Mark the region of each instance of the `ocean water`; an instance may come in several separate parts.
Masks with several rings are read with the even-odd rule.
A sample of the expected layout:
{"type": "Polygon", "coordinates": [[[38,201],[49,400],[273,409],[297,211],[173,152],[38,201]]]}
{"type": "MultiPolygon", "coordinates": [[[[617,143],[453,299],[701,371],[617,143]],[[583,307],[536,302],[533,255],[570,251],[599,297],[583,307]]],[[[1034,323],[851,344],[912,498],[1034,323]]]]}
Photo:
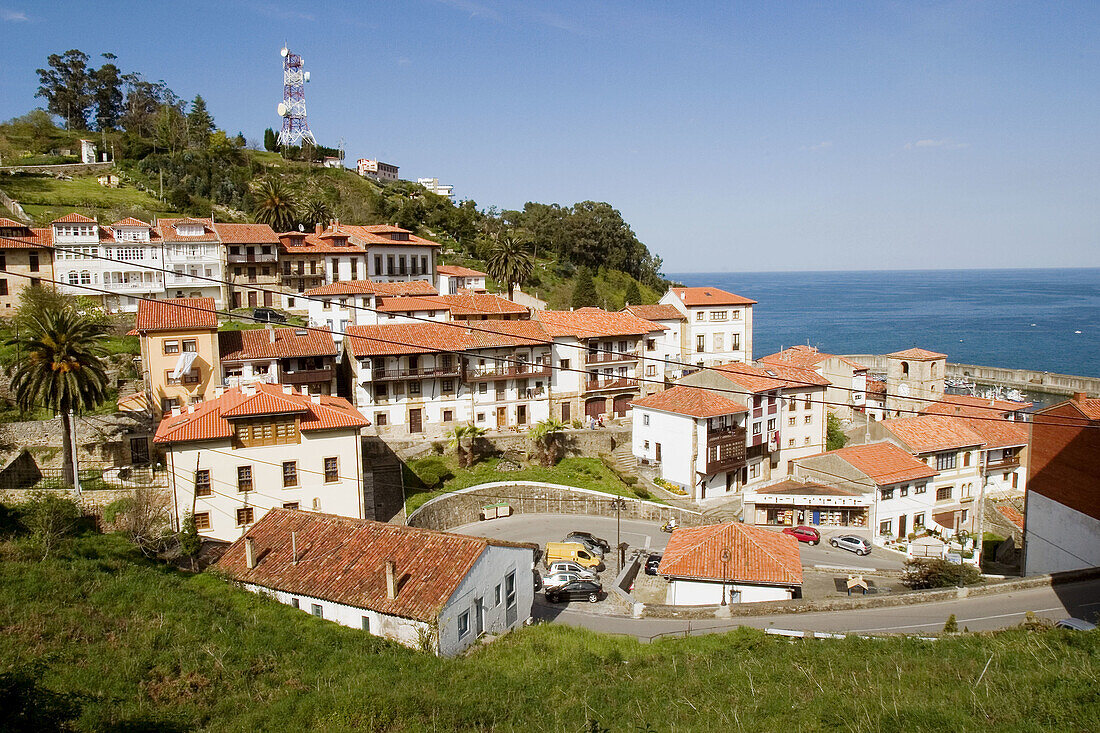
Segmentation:
{"type": "Polygon", "coordinates": [[[948,354],[948,361],[1100,377],[1100,269],[1008,269],[912,271],[695,273],[671,273],[667,277],[687,285],[711,285],[759,301],[754,308],[754,356],[762,356],[796,344],[809,344],[836,354],[884,353],[917,346],[948,354]]]}

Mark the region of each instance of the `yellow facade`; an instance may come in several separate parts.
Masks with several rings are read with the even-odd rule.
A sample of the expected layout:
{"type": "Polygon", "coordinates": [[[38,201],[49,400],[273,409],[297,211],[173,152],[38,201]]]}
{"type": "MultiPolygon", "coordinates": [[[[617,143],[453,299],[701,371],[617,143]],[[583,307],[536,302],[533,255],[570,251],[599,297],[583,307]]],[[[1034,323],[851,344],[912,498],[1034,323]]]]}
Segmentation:
{"type": "Polygon", "coordinates": [[[171,410],[174,405],[182,407],[210,398],[215,387],[223,385],[219,356],[217,331],[210,329],[179,329],[160,331],[146,331],[141,334],[141,352],[148,391],[151,397],[152,408],[158,416],[171,410]],[[170,377],[182,355],[194,350],[196,356],[189,372],[176,379],[170,377]]]}

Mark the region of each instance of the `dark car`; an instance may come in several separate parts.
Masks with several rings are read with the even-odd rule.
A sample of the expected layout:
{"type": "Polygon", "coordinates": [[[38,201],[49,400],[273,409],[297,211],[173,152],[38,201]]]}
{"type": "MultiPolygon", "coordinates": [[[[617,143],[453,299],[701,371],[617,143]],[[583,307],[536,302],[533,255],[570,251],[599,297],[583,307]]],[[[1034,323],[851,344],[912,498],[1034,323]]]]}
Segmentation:
{"type": "Polygon", "coordinates": [[[658,575],[659,566],[662,560],[663,556],[658,554],[655,554],[648,557],[645,563],[645,573],[648,575],[658,575]]]}
{"type": "Polygon", "coordinates": [[[820,541],[820,532],[814,528],[802,525],[793,527],[785,527],[781,532],[794,536],[800,542],[805,542],[816,546],[820,541]]]}
{"type": "Polygon", "coordinates": [[[286,316],[271,308],[263,307],[253,309],[252,315],[255,320],[265,322],[286,322],[287,318],[286,316]]]}
{"type": "Polygon", "coordinates": [[[871,550],[871,545],[869,541],[861,537],[853,535],[845,535],[830,539],[830,543],[833,547],[846,550],[862,556],[870,554],[871,550]]]}
{"type": "Polygon", "coordinates": [[[586,532],[571,532],[561,541],[566,542],[575,542],[580,543],[593,552],[601,557],[610,551],[610,545],[606,540],[594,536],[590,533],[586,532]]]}
{"type": "Polygon", "coordinates": [[[599,583],[581,580],[576,580],[559,587],[546,589],[546,601],[553,602],[580,600],[594,603],[600,600],[603,596],[602,588],[599,583]]]}

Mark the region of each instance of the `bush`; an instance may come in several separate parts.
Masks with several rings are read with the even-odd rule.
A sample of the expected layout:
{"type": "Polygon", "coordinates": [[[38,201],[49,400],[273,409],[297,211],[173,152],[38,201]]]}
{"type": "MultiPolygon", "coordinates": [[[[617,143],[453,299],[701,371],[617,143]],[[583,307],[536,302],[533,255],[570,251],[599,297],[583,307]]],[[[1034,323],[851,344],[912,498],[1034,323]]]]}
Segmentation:
{"type": "Polygon", "coordinates": [[[54,493],[40,491],[32,494],[31,499],[22,508],[22,520],[31,533],[33,539],[42,551],[43,559],[65,538],[75,533],[84,512],[77,502],[67,497],[60,496],[54,493]]]}
{"type": "Polygon", "coordinates": [[[975,568],[966,564],[956,564],[940,559],[911,559],[906,562],[905,569],[901,579],[903,584],[912,589],[918,589],[941,588],[974,584],[980,581],[980,572],[975,568]]]}
{"type": "Polygon", "coordinates": [[[945,623],[943,630],[944,633],[957,633],[958,629],[957,620],[955,614],[951,614],[945,623]]]}
{"type": "Polygon", "coordinates": [[[412,462],[408,464],[411,471],[422,484],[424,488],[431,489],[436,488],[448,479],[453,477],[453,473],[442,458],[434,456],[430,456],[412,462]]]}

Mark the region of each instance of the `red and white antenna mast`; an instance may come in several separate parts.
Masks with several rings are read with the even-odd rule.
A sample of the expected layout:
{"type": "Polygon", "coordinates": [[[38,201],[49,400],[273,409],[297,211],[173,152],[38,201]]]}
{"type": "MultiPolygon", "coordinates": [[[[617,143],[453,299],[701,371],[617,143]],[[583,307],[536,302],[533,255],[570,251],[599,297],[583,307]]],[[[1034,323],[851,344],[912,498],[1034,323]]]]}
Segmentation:
{"type": "Polygon", "coordinates": [[[305,102],[305,85],[310,79],[310,73],[303,70],[303,57],[290,52],[285,45],[280,51],[284,61],[284,97],[277,109],[278,113],[283,119],[283,124],[278,137],[278,143],[283,146],[302,146],[306,141],[316,146],[317,142],[309,128],[305,102]]]}

